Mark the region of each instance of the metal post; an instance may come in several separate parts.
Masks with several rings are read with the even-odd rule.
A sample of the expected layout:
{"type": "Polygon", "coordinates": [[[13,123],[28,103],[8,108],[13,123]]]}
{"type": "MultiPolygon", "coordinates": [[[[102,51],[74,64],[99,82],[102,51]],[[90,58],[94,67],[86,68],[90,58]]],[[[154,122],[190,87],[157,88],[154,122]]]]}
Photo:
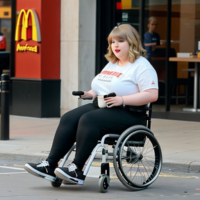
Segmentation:
{"type": "Polygon", "coordinates": [[[0,140],[9,140],[9,75],[7,74],[2,74],[1,77],[1,127],[0,140]]]}
{"type": "Polygon", "coordinates": [[[172,1],[170,0],[168,0],[167,11],[167,36],[166,53],[166,66],[165,83],[165,112],[170,111],[170,74],[169,59],[170,55],[171,41],[170,43],[171,39],[171,7],[172,1]]]}
{"type": "Polygon", "coordinates": [[[139,32],[141,40],[142,45],[143,47],[143,42],[144,38],[143,40],[144,36],[144,27],[145,19],[144,21],[145,17],[145,0],[140,0],[139,3],[140,1],[139,6],[140,11],[139,16],[139,32]]]}

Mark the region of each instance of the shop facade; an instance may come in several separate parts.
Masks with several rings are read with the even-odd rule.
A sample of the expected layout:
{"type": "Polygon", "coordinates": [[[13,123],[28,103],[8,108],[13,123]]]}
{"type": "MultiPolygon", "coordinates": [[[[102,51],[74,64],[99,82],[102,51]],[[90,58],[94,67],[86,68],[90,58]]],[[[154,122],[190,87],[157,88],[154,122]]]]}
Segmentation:
{"type": "MultiPolygon", "coordinates": [[[[190,52],[194,55],[198,49],[197,44],[200,39],[199,29],[198,10],[200,5],[198,1],[180,0],[161,1],[155,0],[108,0],[67,0],[55,1],[37,0],[38,5],[47,4],[43,12],[38,8],[29,5],[22,0],[12,1],[11,49],[10,47],[11,55],[10,71],[11,77],[11,114],[16,115],[40,117],[57,117],[64,114],[65,112],[90,101],[81,101],[76,97],[72,96],[72,91],[77,90],[89,90],[91,87],[91,82],[95,75],[100,72],[107,62],[103,55],[107,52],[107,37],[109,33],[114,27],[124,23],[128,23],[134,26],[138,31],[141,37],[142,42],[144,42],[144,33],[148,31],[147,26],[149,17],[153,16],[157,18],[158,22],[157,32],[160,34],[160,38],[163,45],[157,49],[158,53],[157,57],[153,58],[152,64],[158,73],[160,90],[158,102],[154,104],[154,108],[153,117],[159,118],[183,120],[200,121],[200,112],[189,112],[183,111],[184,107],[193,107],[193,100],[194,96],[193,89],[194,75],[183,70],[194,67],[193,63],[170,62],[170,57],[176,57],[177,52],[190,52]],[[19,14],[23,8],[27,14],[29,9],[34,9],[38,16],[38,20],[41,31],[41,42],[35,41],[30,38],[16,41],[16,27],[19,14]],[[26,51],[27,52],[17,51],[17,47],[18,43],[22,44],[21,49],[27,44],[31,47],[38,46],[43,53],[26,51]],[[38,60],[30,57],[41,55],[39,64],[30,63],[30,59],[38,60]],[[47,12],[46,16],[38,14],[47,12]],[[46,35],[42,32],[46,29],[46,35]],[[34,93],[29,93],[31,89],[34,93]]],[[[199,108],[199,97],[197,100],[199,108]]]]}
{"type": "MultiPolygon", "coordinates": [[[[72,1],[68,0],[32,0],[28,1],[24,0],[16,0],[12,2],[12,12],[11,55],[10,71],[11,81],[11,90],[10,94],[11,98],[10,113],[14,115],[37,117],[59,117],[68,111],[82,104],[77,97],[72,96],[72,91],[77,90],[89,90],[91,81],[95,75],[95,43],[96,31],[95,27],[96,23],[96,1],[90,0],[81,1],[77,0],[72,1]]],[[[82,102],[87,104],[87,101],[82,102]]]]}
{"type": "Polygon", "coordinates": [[[112,1],[97,1],[97,40],[96,73],[100,72],[102,68],[107,62],[103,56],[107,50],[107,42],[105,39],[112,28],[121,24],[127,23],[132,25],[139,32],[143,46],[145,45],[144,35],[148,30],[148,19],[154,16],[157,20],[157,27],[156,31],[160,36],[160,45],[156,47],[155,54],[151,59],[151,63],[157,72],[159,83],[159,100],[153,104],[153,117],[157,118],[194,121],[200,121],[200,114],[199,110],[200,104],[199,91],[200,79],[199,66],[200,58],[176,58],[178,52],[191,54],[195,57],[198,50],[198,44],[200,40],[200,24],[199,17],[200,1],[180,0],[164,0],[160,1],[156,0],[114,0],[112,1]]]}

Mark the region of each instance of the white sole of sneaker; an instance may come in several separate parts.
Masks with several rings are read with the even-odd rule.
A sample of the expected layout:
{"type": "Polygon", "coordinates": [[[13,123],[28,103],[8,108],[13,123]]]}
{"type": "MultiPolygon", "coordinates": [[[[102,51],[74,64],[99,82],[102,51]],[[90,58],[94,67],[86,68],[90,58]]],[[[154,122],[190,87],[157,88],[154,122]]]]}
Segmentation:
{"type": "Polygon", "coordinates": [[[50,181],[55,182],[56,179],[57,178],[50,175],[48,175],[37,170],[32,167],[28,164],[25,164],[24,169],[31,174],[38,177],[43,178],[50,181]]]}
{"type": "Polygon", "coordinates": [[[71,182],[64,180],[63,179],[63,184],[66,185],[77,185],[77,182],[73,182],[69,181],[71,182]]]}
{"type": "Polygon", "coordinates": [[[76,178],[70,176],[63,171],[59,168],[56,168],[54,172],[58,178],[62,179],[62,180],[72,183],[76,183],[80,185],[83,185],[84,184],[84,180],[83,180],[76,178]]]}

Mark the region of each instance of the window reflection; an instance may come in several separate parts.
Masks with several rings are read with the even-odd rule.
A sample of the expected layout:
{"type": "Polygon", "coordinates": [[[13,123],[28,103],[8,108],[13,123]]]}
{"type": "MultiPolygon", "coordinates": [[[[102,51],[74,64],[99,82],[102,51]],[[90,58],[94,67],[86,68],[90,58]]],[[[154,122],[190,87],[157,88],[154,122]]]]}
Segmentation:
{"type": "Polygon", "coordinates": [[[121,24],[127,24],[127,23],[132,25],[138,32],[139,30],[139,0],[116,0],[116,6],[115,25],[119,26],[121,24]]]}
{"type": "Polygon", "coordinates": [[[154,106],[154,110],[164,111],[165,109],[165,74],[166,52],[166,44],[167,22],[167,0],[160,1],[154,0],[146,0],[145,9],[145,23],[144,46],[147,51],[146,57],[152,65],[156,71],[158,76],[159,84],[159,98],[155,105],[154,106]]]}
{"type": "MultiPolygon", "coordinates": [[[[198,1],[192,0],[172,0],[171,28],[171,47],[175,49],[177,53],[188,53],[192,55],[195,55],[198,49],[198,41],[200,41],[200,24],[199,15],[200,5],[198,1]]],[[[180,85],[177,89],[176,94],[177,98],[175,103],[171,101],[171,110],[182,110],[186,107],[193,107],[194,87],[194,74],[188,71],[188,68],[194,68],[194,63],[182,62],[177,62],[177,79],[185,80],[185,84],[180,85]]]]}

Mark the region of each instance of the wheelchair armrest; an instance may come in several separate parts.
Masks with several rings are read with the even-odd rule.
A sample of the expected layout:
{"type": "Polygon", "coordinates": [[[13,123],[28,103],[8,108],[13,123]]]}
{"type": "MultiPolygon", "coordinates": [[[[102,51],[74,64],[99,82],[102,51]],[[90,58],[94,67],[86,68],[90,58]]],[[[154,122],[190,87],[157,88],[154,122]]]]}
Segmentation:
{"type": "Polygon", "coordinates": [[[148,106],[148,103],[147,105],[139,106],[129,106],[130,111],[138,112],[142,112],[150,110],[152,110],[152,107],[150,106],[148,106]]]}

